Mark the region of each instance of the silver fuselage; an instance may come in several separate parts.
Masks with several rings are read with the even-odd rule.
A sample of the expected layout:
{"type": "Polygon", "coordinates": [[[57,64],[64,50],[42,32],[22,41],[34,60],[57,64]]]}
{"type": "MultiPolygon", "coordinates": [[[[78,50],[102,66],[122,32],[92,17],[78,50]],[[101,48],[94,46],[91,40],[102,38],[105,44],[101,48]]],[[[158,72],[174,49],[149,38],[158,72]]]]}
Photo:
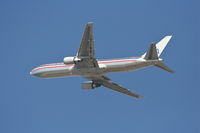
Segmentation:
{"type": "Polygon", "coordinates": [[[98,60],[98,62],[99,68],[77,68],[75,64],[69,64],[67,65],[63,63],[55,63],[42,65],[38,67],[33,69],[30,73],[32,75],[43,78],[51,78],[69,76],[81,76],[86,77],[90,76],[103,75],[110,73],[119,72],[126,72],[142,68],[149,66],[154,65],[163,60],[159,59],[161,60],[148,60],[148,61],[142,58],[139,58],[131,57],[129,58],[125,58],[106,60],[98,60]]]}

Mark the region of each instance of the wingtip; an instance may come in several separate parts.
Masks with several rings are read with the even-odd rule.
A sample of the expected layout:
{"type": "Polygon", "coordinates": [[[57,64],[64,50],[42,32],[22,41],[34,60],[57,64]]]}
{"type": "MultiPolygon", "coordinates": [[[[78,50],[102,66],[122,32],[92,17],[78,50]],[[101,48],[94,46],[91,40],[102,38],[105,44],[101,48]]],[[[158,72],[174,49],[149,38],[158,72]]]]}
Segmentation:
{"type": "Polygon", "coordinates": [[[143,98],[145,96],[140,96],[137,98],[143,98]]]}
{"type": "Polygon", "coordinates": [[[86,24],[91,25],[93,24],[93,22],[89,22],[86,24]]]}
{"type": "Polygon", "coordinates": [[[139,98],[143,98],[145,96],[141,96],[140,95],[136,96],[133,97],[135,97],[139,99],[139,98]]]}
{"type": "Polygon", "coordinates": [[[175,73],[176,72],[172,70],[171,73],[175,73]]]}
{"type": "Polygon", "coordinates": [[[173,35],[169,35],[165,37],[169,37],[171,40],[172,36],[173,35]]]}

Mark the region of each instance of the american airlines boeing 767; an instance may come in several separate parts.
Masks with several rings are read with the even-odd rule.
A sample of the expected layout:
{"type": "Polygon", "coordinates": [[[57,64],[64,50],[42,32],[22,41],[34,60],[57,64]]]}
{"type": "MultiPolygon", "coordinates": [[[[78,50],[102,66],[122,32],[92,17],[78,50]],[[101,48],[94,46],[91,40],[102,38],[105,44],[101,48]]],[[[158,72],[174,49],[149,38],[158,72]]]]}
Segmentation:
{"type": "Polygon", "coordinates": [[[150,66],[155,66],[169,72],[174,72],[170,68],[163,64],[163,59],[159,58],[164,49],[172,36],[167,36],[157,43],[152,43],[146,53],[139,57],[133,57],[116,59],[104,60],[97,60],[95,57],[94,43],[93,30],[93,23],[89,21],[86,25],[81,42],[80,47],[76,55],[72,57],[65,57],[62,63],[55,63],[42,65],[38,67],[33,69],[29,74],[42,78],[51,78],[69,76],[81,76],[89,80],[89,81],[82,83],[82,89],[90,90],[102,86],[128,95],[134,97],[139,98],[143,97],[115,83],[105,76],[107,74],[117,72],[126,72],[150,66]]]}

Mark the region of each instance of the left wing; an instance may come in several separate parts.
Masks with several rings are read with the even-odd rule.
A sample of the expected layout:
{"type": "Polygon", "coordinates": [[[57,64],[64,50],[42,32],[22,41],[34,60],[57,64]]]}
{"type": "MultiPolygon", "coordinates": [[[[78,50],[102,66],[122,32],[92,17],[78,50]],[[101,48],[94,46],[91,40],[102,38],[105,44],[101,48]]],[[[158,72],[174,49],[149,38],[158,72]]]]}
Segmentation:
{"type": "Polygon", "coordinates": [[[98,64],[95,57],[94,43],[93,30],[93,24],[94,23],[90,22],[86,24],[85,31],[84,31],[80,46],[79,50],[78,51],[76,56],[79,58],[83,59],[82,60],[81,62],[77,62],[76,67],[98,67],[98,64]]]}
{"type": "Polygon", "coordinates": [[[133,97],[137,98],[141,98],[144,96],[141,96],[123,87],[113,82],[108,78],[104,76],[97,76],[96,77],[92,77],[88,78],[91,79],[95,84],[95,82],[100,84],[104,86],[105,87],[112,89],[112,90],[120,92],[133,97]]]}

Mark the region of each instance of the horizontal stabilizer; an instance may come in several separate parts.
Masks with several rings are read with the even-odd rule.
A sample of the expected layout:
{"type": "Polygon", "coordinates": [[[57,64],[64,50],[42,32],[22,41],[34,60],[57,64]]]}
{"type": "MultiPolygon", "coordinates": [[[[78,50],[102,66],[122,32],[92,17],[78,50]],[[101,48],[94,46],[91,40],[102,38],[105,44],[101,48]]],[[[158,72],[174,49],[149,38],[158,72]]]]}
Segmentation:
{"type": "Polygon", "coordinates": [[[150,46],[150,47],[145,55],[144,59],[149,60],[154,60],[158,59],[158,56],[156,48],[156,44],[152,43],[150,46]]]}
{"type": "Polygon", "coordinates": [[[160,64],[156,64],[155,66],[166,71],[174,73],[174,71],[169,68],[169,67],[162,63],[158,63],[160,64]]]}

